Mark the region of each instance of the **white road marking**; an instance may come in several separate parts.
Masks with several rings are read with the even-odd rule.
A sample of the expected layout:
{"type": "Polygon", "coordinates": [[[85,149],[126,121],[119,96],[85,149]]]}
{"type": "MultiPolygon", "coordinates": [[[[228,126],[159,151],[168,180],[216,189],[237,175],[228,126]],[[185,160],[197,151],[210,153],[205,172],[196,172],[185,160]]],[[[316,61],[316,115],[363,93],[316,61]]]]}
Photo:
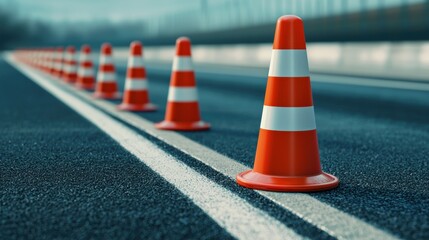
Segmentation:
{"type": "Polygon", "coordinates": [[[215,183],[165,152],[139,134],[118,121],[67,91],[66,88],[71,89],[70,87],[50,79],[47,75],[37,72],[30,68],[17,63],[12,59],[8,57],[8,61],[37,84],[49,92],[110,136],[122,146],[159,174],[187,196],[221,226],[227,230],[233,236],[240,239],[265,239],[268,237],[271,239],[304,239],[304,238],[264,212],[252,206],[246,201],[215,183]]]}

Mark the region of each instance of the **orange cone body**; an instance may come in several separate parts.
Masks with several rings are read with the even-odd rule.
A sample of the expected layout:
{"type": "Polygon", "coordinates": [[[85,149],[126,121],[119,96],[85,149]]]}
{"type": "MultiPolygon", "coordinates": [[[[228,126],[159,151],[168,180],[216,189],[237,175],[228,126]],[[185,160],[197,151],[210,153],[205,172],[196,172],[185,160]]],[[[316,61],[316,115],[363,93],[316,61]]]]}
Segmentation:
{"type": "Polygon", "coordinates": [[[112,58],[112,48],[110,44],[104,43],[101,48],[100,60],[99,63],[100,63],[97,78],[96,88],[94,93],[94,97],[108,99],[117,99],[120,97],[120,93],[118,92],[118,88],[116,80],[115,67],[112,58]]]}
{"type": "Polygon", "coordinates": [[[157,109],[156,106],[151,103],[150,104],[148,86],[148,81],[146,77],[146,70],[144,66],[143,60],[143,56],[142,52],[143,48],[141,43],[137,41],[131,43],[130,48],[130,55],[128,61],[127,71],[123,101],[123,102],[117,107],[122,110],[137,111],[154,111],[157,109]]]}
{"type": "Polygon", "coordinates": [[[276,29],[268,79],[257,148],[253,170],[246,171],[237,175],[237,181],[239,185],[250,188],[272,191],[301,192],[328,190],[337,187],[340,181],[334,176],[322,172],[320,163],[312,96],[306,50],[306,44],[302,19],[295,16],[284,16],[279,18],[276,29]]]}
{"type": "Polygon", "coordinates": [[[91,90],[94,89],[95,83],[93,64],[91,57],[91,50],[90,46],[84,44],[81,48],[79,67],[77,75],[76,87],[83,89],[91,90]]]}
{"type": "Polygon", "coordinates": [[[71,83],[75,83],[77,78],[77,71],[76,52],[75,48],[72,46],[70,46],[66,48],[63,64],[63,72],[62,77],[65,82],[71,83]]]}
{"type": "Polygon", "coordinates": [[[173,61],[172,73],[170,81],[170,86],[168,96],[168,100],[166,109],[165,120],[155,125],[157,128],[167,130],[178,130],[189,131],[206,130],[210,128],[210,124],[201,121],[200,116],[199,105],[197,95],[195,76],[193,69],[191,55],[191,43],[189,39],[184,37],[182,37],[176,40],[176,55],[173,61]]]}

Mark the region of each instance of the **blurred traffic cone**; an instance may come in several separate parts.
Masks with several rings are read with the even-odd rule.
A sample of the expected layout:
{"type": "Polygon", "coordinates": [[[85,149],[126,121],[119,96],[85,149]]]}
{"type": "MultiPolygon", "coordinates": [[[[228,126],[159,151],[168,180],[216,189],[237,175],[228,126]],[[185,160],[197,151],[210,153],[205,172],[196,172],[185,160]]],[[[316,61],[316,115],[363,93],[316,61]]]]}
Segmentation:
{"type": "Polygon", "coordinates": [[[63,53],[63,48],[61,47],[57,47],[55,51],[55,58],[53,62],[53,70],[52,75],[59,77],[62,75],[62,71],[63,53]]]}
{"type": "Polygon", "coordinates": [[[327,190],[337,187],[340,181],[334,176],[322,172],[320,163],[315,121],[306,49],[306,44],[302,19],[291,15],[278,18],[274,41],[266,92],[257,148],[253,170],[249,170],[237,175],[237,181],[239,185],[250,188],[273,191],[302,192],[327,190]]]}
{"type": "Polygon", "coordinates": [[[112,58],[112,48],[110,44],[104,43],[101,48],[101,52],[97,77],[96,89],[94,93],[94,97],[108,99],[116,99],[120,97],[120,93],[118,92],[118,88],[116,80],[115,69],[112,58]]]}
{"type": "Polygon", "coordinates": [[[79,67],[77,75],[76,87],[89,90],[93,89],[95,85],[94,72],[93,67],[93,63],[91,59],[91,50],[90,46],[84,44],[81,48],[79,67]]]}
{"type": "Polygon", "coordinates": [[[142,48],[142,44],[137,41],[133,41],[130,46],[130,55],[128,61],[127,73],[125,85],[124,95],[122,104],[117,107],[122,110],[137,111],[155,111],[157,107],[150,102],[149,97],[148,86],[148,82],[146,78],[146,71],[143,62],[142,48]]]}
{"type": "Polygon", "coordinates": [[[206,130],[210,128],[210,124],[201,121],[198,101],[196,85],[191,56],[191,44],[190,39],[183,37],[177,39],[176,44],[176,56],[174,57],[167,105],[166,109],[165,120],[155,125],[157,128],[167,130],[178,130],[189,131],[206,130]]]}
{"type": "Polygon", "coordinates": [[[74,47],[69,45],[66,49],[63,64],[63,70],[62,79],[67,82],[70,83],[75,83],[77,78],[77,69],[76,57],[75,55],[76,51],[74,47]]]}

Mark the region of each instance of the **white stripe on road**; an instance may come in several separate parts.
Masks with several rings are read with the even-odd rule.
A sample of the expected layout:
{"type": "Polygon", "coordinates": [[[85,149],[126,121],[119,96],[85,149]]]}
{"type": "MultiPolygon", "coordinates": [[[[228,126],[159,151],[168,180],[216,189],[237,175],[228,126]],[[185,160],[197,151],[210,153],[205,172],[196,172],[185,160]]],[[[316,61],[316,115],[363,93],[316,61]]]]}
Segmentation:
{"type": "Polygon", "coordinates": [[[125,89],[128,90],[146,90],[148,87],[148,83],[147,79],[135,79],[137,78],[129,79],[127,77],[125,84],[125,89]]]}
{"type": "Polygon", "coordinates": [[[169,87],[168,96],[168,101],[173,102],[194,102],[198,100],[197,91],[195,87],[177,87],[171,86],[169,87]]]}
{"type": "Polygon", "coordinates": [[[316,129],[315,119],[313,106],[307,107],[283,107],[265,106],[264,104],[263,110],[260,128],[263,129],[277,131],[303,131],[312,130],[316,129]]]}
{"type": "Polygon", "coordinates": [[[185,57],[175,56],[173,60],[172,70],[175,71],[193,71],[192,57],[185,57]]]}
{"type": "Polygon", "coordinates": [[[139,134],[113,118],[65,90],[66,86],[49,79],[48,75],[38,73],[28,67],[16,64],[13,59],[9,59],[14,65],[32,80],[80,114],[110,136],[122,146],[159,174],[192,200],[195,204],[203,210],[216,222],[233,236],[240,239],[264,239],[268,237],[271,239],[304,239],[304,238],[264,212],[252,206],[245,200],[215,183],[165,152],[139,134]]]}
{"type": "Polygon", "coordinates": [[[272,52],[271,61],[269,71],[269,76],[276,77],[302,77],[309,76],[309,70],[306,50],[279,50],[273,49],[272,52]]]}

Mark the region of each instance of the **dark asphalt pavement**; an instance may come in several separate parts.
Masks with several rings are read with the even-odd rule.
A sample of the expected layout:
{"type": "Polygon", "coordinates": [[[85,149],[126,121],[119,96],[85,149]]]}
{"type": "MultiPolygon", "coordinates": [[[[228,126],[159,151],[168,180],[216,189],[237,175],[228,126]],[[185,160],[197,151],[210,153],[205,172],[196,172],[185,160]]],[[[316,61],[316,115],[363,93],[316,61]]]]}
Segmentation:
{"type": "Polygon", "coordinates": [[[173,239],[230,239],[230,235],[175,188],[118,145],[109,137],[87,121],[11,67],[1,59],[0,64],[0,222],[0,239],[173,239]]]}
{"type": "MultiPolygon", "coordinates": [[[[429,239],[429,92],[321,83],[312,83],[319,143],[322,165],[324,170],[340,178],[340,187],[332,191],[310,194],[318,199],[368,222],[379,228],[383,229],[407,239],[429,239]]],[[[194,132],[182,134],[196,141],[251,167],[253,163],[264,97],[266,78],[250,77],[242,77],[200,73],[197,70],[197,83],[199,87],[200,105],[203,119],[211,123],[213,127],[209,132],[194,132]]],[[[140,115],[154,122],[163,120],[169,79],[169,70],[152,69],[148,67],[151,100],[161,108],[157,113],[144,113],[140,115]]],[[[118,79],[122,88],[125,74],[125,66],[119,66],[118,79]]]]}

